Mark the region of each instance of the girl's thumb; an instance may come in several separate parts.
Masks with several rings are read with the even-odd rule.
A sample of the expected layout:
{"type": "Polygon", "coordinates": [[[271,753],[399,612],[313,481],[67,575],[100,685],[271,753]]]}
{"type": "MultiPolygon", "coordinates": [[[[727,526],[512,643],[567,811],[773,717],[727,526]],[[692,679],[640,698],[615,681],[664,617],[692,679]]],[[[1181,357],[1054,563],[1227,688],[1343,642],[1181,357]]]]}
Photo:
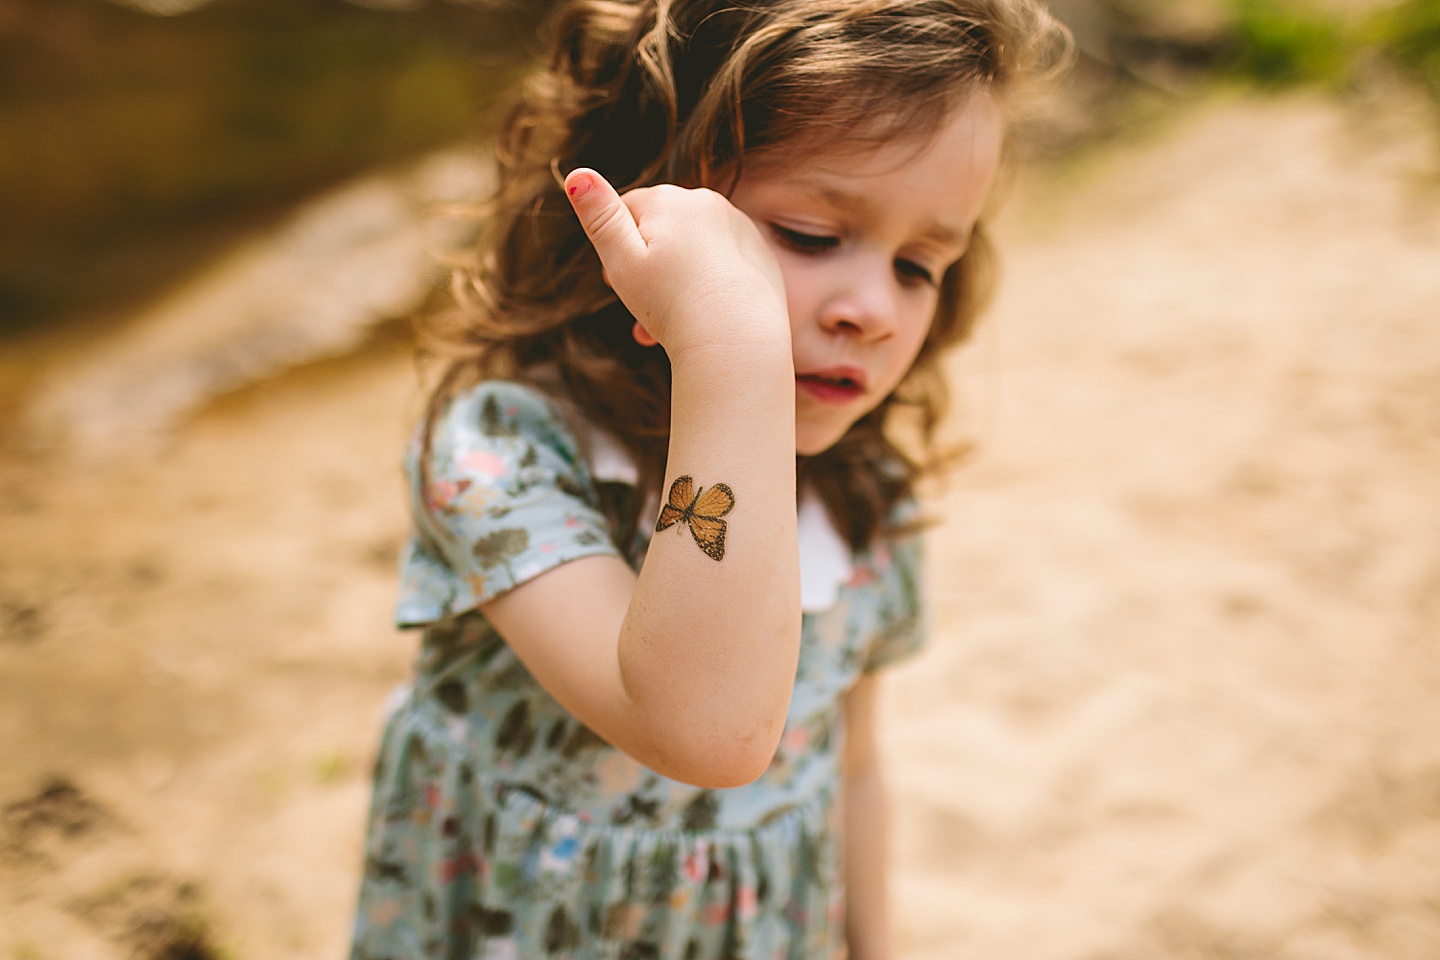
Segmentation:
{"type": "Polygon", "coordinates": [[[581,224],[611,277],[623,270],[626,261],[644,252],[645,244],[632,213],[613,187],[597,172],[588,168],[577,168],[566,177],[564,187],[581,224]]]}

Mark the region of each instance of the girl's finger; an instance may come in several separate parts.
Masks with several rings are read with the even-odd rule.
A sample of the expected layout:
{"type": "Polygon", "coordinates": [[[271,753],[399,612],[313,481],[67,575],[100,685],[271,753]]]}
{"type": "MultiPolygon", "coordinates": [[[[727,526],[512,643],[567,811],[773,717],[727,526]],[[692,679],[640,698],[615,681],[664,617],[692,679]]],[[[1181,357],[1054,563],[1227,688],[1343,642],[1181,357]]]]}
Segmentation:
{"type": "Polygon", "coordinates": [[[646,246],[632,213],[611,185],[595,170],[578,167],[565,178],[565,190],[587,235],[596,249],[608,274],[613,275],[618,270],[622,271],[625,263],[643,254],[646,246]]]}
{"type": "Polygon", "coordinates": [[[651,347],[656,346],[658,342],[645,328],[640,322],[636,321],[632,327],[632,336],[636,343],[643,347],[651,347]]]}

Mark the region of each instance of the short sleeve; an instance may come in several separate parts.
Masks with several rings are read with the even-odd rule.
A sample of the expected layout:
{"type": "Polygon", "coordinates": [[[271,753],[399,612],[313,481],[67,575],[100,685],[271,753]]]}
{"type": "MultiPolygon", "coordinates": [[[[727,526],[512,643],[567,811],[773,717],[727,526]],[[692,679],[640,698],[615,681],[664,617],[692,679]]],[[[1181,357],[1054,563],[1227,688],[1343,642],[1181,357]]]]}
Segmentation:
{"type": "Polygon", "coordinates": [[[463,613],[560,564],[589,555],[621,555],[612,540],[576,436],[547,397],[533,387],[507,382],[487,382],[458,397],[433,424],[426,474],[420,470],[420,440],[412,443],[406,466],[413,530],[401,556],[401,582],[395,620],[402,627],[421,625],[463,613]]]}
{"type": "Polygon", "coordinates": [[[922,570],[923,545],[919,534],[910,534],[903,537],[886,540],[872,548],[871,553],[880,592],[880,611],[879,626],[867,653],[862,670],[866,672],[877,670],[914,654],[923,647],[928,633],[928,616],[924,596],[922,570]]]}

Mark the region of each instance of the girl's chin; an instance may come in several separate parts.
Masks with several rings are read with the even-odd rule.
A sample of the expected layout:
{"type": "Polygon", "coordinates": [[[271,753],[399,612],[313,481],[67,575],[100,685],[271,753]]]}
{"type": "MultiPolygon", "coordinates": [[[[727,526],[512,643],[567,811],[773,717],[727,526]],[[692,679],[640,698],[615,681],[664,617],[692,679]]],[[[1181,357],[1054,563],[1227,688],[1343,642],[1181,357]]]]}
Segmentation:
{"type": "Polygon", "coordinates": [[[815,456],[825,452],[837,443],[844,435],[849,426],[848,423],[844,429],[808,427],[803,424],[797,424],[796,439],[796,451],[798,456],[815,456]]]}

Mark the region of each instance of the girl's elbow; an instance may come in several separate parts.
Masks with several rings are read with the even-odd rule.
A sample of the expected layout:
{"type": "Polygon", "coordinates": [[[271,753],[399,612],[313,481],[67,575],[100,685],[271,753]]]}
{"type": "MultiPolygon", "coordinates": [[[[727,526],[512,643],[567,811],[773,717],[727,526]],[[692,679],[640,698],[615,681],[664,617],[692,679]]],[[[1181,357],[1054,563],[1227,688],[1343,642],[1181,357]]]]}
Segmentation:
{"type": "Polygon", "coordinates": [[[759,779],[771,767],[779,741],[758,749],[749,745],[732,750],[729,755],[707,764],[706,778],[712,788],[732,788],[745,786],[759,779]]]}
{"type": "Polygon", "coordinates": [[[719,737],[697,738],[693,743],[678,743],[672,740],[660,755],[653,757],[647,765],[667,778],[708,789],[726,789],[744,786],[757,780],[769,769],[778,748],[779,737],[753,732],[748,735],[737,733],[724,734],[719,737]]]}
{"type": "Polygon", "coordinates": [[[686,764],[663,774],[672,779],[705,789],[728,789],[746,786],[760,778],[769,767],[774,755],[773,751],[769,756],[726,759],[709,758],[686,764]]]}

